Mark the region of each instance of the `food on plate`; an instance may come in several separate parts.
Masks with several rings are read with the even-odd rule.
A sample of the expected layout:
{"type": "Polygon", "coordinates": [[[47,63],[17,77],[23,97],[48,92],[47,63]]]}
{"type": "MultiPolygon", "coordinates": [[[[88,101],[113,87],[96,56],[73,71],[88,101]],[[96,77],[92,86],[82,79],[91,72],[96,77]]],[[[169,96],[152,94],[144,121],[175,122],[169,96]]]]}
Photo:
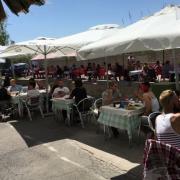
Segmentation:
{"type": "Polygon", "coordinates": [[[135,104],[129,103],[127,107],[125,108],[128,110],[135,110],[137,108],[133,105],[135,104]]]}

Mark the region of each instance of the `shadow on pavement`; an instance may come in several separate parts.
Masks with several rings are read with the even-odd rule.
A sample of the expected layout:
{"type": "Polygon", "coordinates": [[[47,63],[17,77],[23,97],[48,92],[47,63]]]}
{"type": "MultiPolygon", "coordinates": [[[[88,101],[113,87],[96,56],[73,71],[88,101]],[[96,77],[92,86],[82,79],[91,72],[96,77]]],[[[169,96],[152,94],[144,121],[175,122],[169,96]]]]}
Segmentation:
{"type": "Polygon", "coordinates": [[[142,179],[142,167],[143,169],[142,165],[138,165],[140,166],[137,166],[129,171],[125,174],[120,175],[115,177],[112,177],[111,180],[138,180],[142,179]]]}
{"type": "Polygon", "coordinates": [[[113,138],[106,141],[104,137],[103,132],[98,133],[96,132],[97,128],[96,126],[90,123],[86,125],[84,129],[80,127],[80,124],[69,127],[65,126],[63,122],[57,122],[51,117],[47,117],[43,119],[37,117],[33,117],[33,121],[29,121],[28,118],[23,120],[10,122],[11,124],[17,131],[22,137],[28,146],[29,147],[41,144],[64,139],[70,139],[78,141],[85,144],[103,151],[126,159],[132,162],[137,163],[141,163],[142,159],[144,144],[144,140],[137,144],[137,140],[133,142],[133,147],[130,148],[129,146],[127,133],[124,130],[117,139],[113,138]]]}

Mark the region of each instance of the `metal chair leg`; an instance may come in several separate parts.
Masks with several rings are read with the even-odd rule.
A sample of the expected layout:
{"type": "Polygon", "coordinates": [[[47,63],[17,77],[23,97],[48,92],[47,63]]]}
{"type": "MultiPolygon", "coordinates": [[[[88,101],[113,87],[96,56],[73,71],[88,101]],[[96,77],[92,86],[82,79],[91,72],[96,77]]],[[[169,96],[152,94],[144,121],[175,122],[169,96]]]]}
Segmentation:
{"type": "Polygon", "coordinates": [[[84,124],[82,115],[80,114],[79,114],[81,122],[82,128],[84,128],[84,124]]]}
{"type": "Polygon", "coordinates": [[[28,114],[30,121],[32,121],[32,118],[31,113],[29,109],[30,108],[27,108],[28,114]]]}
{"type": "Polygon", "coordinates": [[[138,138],[140,136],[141,128],[141,120],[138,128],[138,138]]]}
{"type": "Polygon", "coordinates": [[[42,118],[44,119],[44,115],[41,107],[40,105],[39,108],[42,118]]]}

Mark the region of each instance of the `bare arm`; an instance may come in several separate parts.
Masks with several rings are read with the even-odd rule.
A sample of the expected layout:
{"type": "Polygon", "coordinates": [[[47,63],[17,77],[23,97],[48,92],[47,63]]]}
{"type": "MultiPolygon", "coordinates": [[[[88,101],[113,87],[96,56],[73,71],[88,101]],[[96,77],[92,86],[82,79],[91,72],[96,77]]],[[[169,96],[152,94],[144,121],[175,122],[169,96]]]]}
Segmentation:
{"type": "Polygon", "coordinates": [[[143,98],[142,98],[145,106],[145,110],[144,115],[149,115],[151,112],[151,100],[149,96],[145,94],[143,94],[143,98]]]}
{"type": "Polygon", "coordinates": [[[177,113],[173,115],[171,119],[171,125],[175,132],[179,134],[180,134],[180,113],[177,113]]]}

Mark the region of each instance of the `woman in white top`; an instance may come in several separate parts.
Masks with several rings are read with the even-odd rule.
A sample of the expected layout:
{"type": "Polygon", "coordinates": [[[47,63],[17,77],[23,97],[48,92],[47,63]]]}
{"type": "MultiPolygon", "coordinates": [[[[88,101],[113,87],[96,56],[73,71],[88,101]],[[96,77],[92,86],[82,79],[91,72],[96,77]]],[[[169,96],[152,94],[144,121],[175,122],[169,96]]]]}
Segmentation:
{"type": "Polygon", "coordinates": [[[156,135],[158,140],[165,143],[169,144],[179,149],[180,149],[180,113],[174,113],[174,109],[176,109],[180,107],[180,102],[177,95],[171,90],[166,90],[162,92],[159,98],[160,103],[163,109],[163,113],[156,118],[156,135]]]}

